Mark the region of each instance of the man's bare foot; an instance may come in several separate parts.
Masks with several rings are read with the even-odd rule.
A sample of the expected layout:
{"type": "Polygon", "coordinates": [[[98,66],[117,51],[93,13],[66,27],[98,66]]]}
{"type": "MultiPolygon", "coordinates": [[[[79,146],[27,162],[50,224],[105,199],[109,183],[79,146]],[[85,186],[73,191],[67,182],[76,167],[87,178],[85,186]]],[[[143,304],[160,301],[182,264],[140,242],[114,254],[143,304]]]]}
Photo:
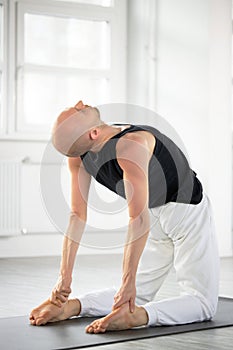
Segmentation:
{"type": "Polygon", "coordinates": [[[49,322],[55,322],[67,319],[73,316],[78,316],[81,310],[81,305],[79,300],[77,299],[70,299],[60,307],[57,306],[53,304],[48,300],[47,300],[39,306],[37,308],[33,309],[30,315],[30,323],[33,325],[43,325],[49,322]]]}
{"type": "Polygon", "coordinates": [[[144,308],[136,306],[133,313],[130,312],[128,302],[120,307],[113,311],[108,315],[102,318],[96,320],[86,327],[86,333],[103,333],[107,330],[115,330],[113,331],[130,329],[131,328],[146,325],[148,322],[148,317],[147,313],[144,308]]]}

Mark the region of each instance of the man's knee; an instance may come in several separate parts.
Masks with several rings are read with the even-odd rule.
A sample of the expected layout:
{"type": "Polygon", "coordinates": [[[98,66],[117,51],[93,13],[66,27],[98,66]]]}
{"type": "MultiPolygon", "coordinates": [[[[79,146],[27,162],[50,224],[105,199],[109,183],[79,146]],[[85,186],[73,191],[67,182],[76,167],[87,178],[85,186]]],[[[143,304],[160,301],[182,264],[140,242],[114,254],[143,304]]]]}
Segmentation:
{"type": "Polygon", "coordinates": [[[206,319],[212,319],[215,315],[216,314],[218,301],[217,300],[215,301],[207,301],[206,306],[206,319]]]}
{"type": "Polygon", "coordinates": [[[200,296],[202,297],[195,296],[199,301],[202,313],[202,317],[203,321],[209,320],[213,318],[216,313],[217,309],[218,302],[218,298],[213,299],[204,297],[200,296]]]}

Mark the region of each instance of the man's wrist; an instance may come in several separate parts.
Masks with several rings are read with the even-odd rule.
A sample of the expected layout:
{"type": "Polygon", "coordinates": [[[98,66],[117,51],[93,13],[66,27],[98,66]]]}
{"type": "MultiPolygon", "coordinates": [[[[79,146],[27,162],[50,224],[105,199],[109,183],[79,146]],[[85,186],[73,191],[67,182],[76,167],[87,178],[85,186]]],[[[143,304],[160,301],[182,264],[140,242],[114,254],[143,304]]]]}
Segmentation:
{"type": "Polygon", "coordinates": [[[131,272],[126,272],[128,273],[124,273],[122,277],[122,284],[135,283],[136,279],[136,274],[135,274],[131,272]]]}
{"type": "Polygon", "coordinates": [[[65,287],[70,287],[70,286],[72,282],[72,276],[70,275],[68,275],[64,273],[60,273],[58,280],[58,283],[65,287]]]}

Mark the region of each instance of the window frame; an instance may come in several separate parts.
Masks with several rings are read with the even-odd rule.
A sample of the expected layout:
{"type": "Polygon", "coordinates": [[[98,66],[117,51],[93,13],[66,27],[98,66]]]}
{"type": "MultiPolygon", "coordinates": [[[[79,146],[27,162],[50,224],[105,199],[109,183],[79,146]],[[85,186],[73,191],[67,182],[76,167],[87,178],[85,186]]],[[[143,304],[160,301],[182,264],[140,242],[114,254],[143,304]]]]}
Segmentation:
{"type": "Polygon", "coordinates": [[[0,70],[2,74],[2,87],[1,85],[2,93],[2,99],[0,109],[1,109],[0,113],[0,134],[1,136],[6,133],[6,125],[7,125],[5,116],[7,115],[7,100],[6,102],[7,96],[7,49],[8,51],[7,44],[8,41],[7,38],[8,35],[7,28],[8,8],[6,0],[0,0],[0,5],[3,6],[3,20],[2,27],[3,31],[2,40],[3,40],[2,45],[3,52],[2,63],[0,60],[0,70]]]}
{"type": "MultiPolygon", "coordinates": [[[[8,81],[8,116],[8,132],[2,137],[7,139],[34,140],[48,140],[49,134],[47,129],[40,128],[37,124],[33,125],[25,123],[19,110],[19,103],[16,102],[23,97],[18,95],[19,87],[19,83],[18,78],[23,69],[44,70],[48,69],[51,70],[51,66],[42,66],[31,64],[24,64],[24,27],[24,13],[32,13],[46,15],[55,15],[87,20],[108,20],[111,24],[111,66],[109,70],[99,69],[91,70],[87,69],[52,67],[52,70],[61,74],[71,73],[75,71],[79,74],[84,75],[91,74],[92,77],[107,77],[111,83],[111,102],[126,102],[126,38],[127,34],[126,30],[127,4],[125,0],[114,0],[114,7],[106,7],[99,5],[82,4],[71,2],[65,2],[53,0],[41,0],[39,4],[36,0],[9,0],[9,33],[11,33],[11,37],[9,41],[8,60],[9,64],[8,81]],[[119,26],[119,19],[121,19],[121,26],[119,26]]],[[[3,115],[3,120],[6,115],[6,111],[3,115]]]]}

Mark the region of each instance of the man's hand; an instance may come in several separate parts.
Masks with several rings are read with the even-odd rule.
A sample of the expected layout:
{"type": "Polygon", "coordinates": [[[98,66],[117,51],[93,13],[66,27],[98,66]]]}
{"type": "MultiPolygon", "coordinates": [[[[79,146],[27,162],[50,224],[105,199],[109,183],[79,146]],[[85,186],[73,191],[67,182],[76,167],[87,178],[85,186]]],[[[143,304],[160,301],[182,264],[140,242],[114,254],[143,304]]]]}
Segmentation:
{"type": "Polygon", "coordinates": [[[136,290],[135,283],[133,280],[132,282],[128,282],[122,285],[121,287],[114,297],[114,301],[113,310],[119,307],[127,302],[129,303],[129,306],[130,312],[134,312],[135,306],[136,290]]]}
{"type": "Polygon", "coordinates": [[[60,276],[57,282],[57,283],[53,289],[49,299],[51,302],[52,303],[57,306],[60,307],[66,302],[67,302],[70,292],[71,294],[71,289],[70,287],[71,283],[71,279],[67,280],[64,279],[60,276]]]}

